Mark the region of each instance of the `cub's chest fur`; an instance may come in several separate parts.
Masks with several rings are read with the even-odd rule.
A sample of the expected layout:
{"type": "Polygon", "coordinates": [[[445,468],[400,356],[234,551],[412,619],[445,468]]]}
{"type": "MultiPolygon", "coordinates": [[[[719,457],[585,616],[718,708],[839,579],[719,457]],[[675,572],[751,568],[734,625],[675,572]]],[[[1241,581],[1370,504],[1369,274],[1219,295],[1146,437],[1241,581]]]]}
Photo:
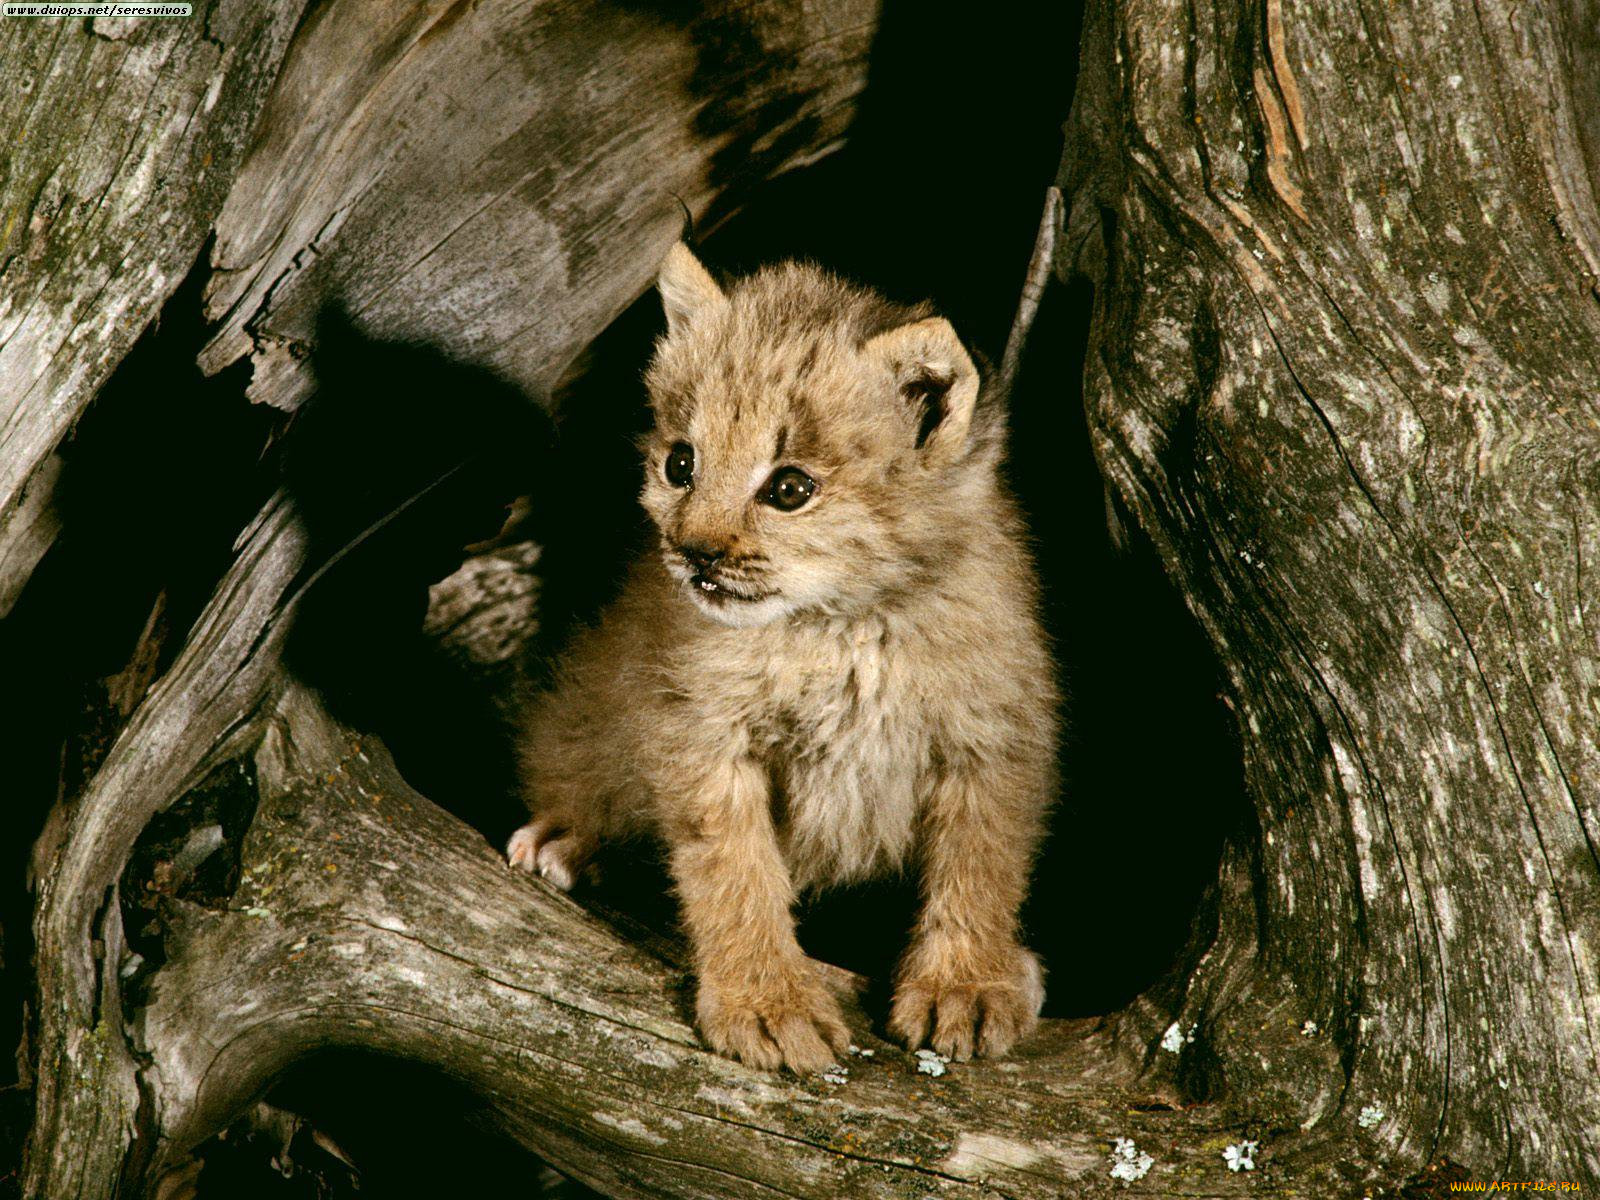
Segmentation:
{"type": "Polygon", "coordinates": [[[883,622],[864,622],[851,629],[821,631],[785,638],[760,665],[750,724],[751,748],[767,769],[772,784],[774,823],[797,885],[801,887],[854,880],[896,869],[912,848],[917,811],[927,786],[933,730],[929,707],[914,682],[915,655],[883,622]]]}

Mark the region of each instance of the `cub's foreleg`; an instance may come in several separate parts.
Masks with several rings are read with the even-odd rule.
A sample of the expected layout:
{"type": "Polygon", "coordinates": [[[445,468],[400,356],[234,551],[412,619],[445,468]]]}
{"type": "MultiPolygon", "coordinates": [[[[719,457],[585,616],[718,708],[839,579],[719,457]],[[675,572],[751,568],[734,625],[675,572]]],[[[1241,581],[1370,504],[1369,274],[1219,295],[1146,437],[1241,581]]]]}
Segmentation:
{"type": "Polygon", "coordinates": [[[924,810],[921,837],[923,907],[913,940],[898,970],[889,1030],[912,1048],[928,1043],[953,1059],[1002,1054],[1035,1026],[1043,998],[1042,971],[1036,956],[1019,943],[1018,915],[1038,839],[1048,785],[1041,771],[972,754],[943,766],[924,810]]]}
{"type": "Polygon", "coordinates": [[[798,1073],[822,1069],[847,1049],[849,1039],[837,1003],[797,943],[792,912],[794,889],[775,836],[770,813],[770,784],[762,766],[740,756],[698,775],[671,783],[672,810],[665,824],[671,869],[679,893],[698,979],[697,1017],[703,1035],[711,1048],[767,1070],[785,1066],[798,1073]]]}
{"type": "Polygon", "coordinates": [[[512,835],[505,850],[510,866],[538,874],[562,890],[571,890],[602,842],[627,831],[638,820],[642,787],[626,768],[627,756],[621,733],[584,689],[572,688],[540,700],[518,746],[521,790],[532,818],[512,835]]]}

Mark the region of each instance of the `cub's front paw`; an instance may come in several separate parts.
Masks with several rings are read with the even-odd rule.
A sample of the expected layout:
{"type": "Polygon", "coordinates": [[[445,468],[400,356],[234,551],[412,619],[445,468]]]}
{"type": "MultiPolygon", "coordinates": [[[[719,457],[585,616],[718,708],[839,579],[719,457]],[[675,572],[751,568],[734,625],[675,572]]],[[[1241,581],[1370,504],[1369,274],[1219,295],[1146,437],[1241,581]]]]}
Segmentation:
{"type": "Polygon", "coordinates": [[[567,822],[548,816],[536,818],[517,830],[510,838],[506,848],[507,865],[540,875],[560,890],[569,892],[598,846],[598,839],[567,822]]]}
{"type": "Polygon", "coordinates": [[[805,967],[775,985],[765,982],[758,986],[701,981],[698,991],[697,1016],[702,1035],[713,1050],[759,1068],[773,1070],[784,1066],[797,1074],[822,1070],[847,1051],[850,1039],[836,1000],[805,967]]]}
{"type": "Polygon", "coordinates": [[[909,955],[895,992],[889,1023],[890,1032],[912,1050],[929,1043],[936,1051],[960,1062],[974,1055],[999,1056],[1035,1027],[1044,996],[1042,969],[1035,953],[1014,944],[997,953],[976,953],[918,947],[909,955]]]}

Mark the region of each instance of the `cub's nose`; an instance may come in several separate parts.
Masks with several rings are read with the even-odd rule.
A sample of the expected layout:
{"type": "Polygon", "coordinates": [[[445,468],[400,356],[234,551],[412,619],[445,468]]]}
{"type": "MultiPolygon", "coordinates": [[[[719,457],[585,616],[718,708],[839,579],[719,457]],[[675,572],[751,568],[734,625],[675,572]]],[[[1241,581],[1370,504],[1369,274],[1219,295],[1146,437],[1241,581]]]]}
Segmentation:
{"type": "Polygon", "coordinates": [[[677,550],[690,566],[702,572],[710,568],[725,556],[725,549],[716,548],[707,543],[692,541],[681,543],[677,550]]]}

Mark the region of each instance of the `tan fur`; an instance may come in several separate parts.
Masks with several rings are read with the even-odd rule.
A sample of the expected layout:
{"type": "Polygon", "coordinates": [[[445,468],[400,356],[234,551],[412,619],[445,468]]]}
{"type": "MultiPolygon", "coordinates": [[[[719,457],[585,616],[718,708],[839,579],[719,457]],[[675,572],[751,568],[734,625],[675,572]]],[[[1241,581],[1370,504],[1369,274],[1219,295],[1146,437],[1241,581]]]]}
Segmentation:
{"type": "Polygon", "coordinates": [[[958,1058],[1003,1052],[1033,1026],[1044,993],[1036,957],[1019,945],[1017,915],[1054,782],[1056,700],[1052,666],[1036,616],[1037,588],[1016,509],[998,477],[1004,418],[984,404],[975,367],[947,322],[854,289],[807,265],[773,266],[722,291],[686,248],[677,246],[661,271],[670,324],[647,376],[657,426],[645,443],[644,505],[660,533],[660,550],[636,564],[620,598],[568,651],[553,689],[532,707],[521,749],[532,821],[509,844],[510,861],[567,887],[602,839],[647,830],[664,838],[694,950],[700,1029],[713,1048],[765,1068],[818,1069],[846,1046],[838,1008],[796,943],[791,910],[797,891],[919,866],[925,906],[898,976],[889,1028],[902,1039],[958,1058]],[[760,500],[775,467],[800,466],[818,483],[810,503],[786,513],[760,500]],[[742,601],[697,585],[683,545],[713,546],[725,555],[707,574],[742,601]],[[663,462],[678,441],[695,448],[693,487],[669,484],[663,462]],[[928,432],[921,398],[937,395],[939,419],[928,432]]]}

